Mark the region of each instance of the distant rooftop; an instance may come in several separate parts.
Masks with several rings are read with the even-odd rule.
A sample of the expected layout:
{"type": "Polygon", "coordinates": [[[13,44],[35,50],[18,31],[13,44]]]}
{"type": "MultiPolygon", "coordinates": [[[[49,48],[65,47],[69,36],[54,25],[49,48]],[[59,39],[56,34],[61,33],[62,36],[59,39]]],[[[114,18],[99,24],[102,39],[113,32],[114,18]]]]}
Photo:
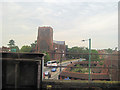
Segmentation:
{"type": "Polygon", "coordinates": [[[65,43],[65,41],[57,41],[53,40],[53,43],[64,45],[65,43]]]}

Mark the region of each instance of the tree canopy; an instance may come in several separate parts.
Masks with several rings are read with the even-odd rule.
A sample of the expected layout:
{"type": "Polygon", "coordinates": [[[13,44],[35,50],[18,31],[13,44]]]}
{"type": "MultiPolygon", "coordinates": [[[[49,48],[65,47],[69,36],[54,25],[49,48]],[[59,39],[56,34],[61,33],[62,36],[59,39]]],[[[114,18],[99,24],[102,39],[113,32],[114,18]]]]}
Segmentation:
{"type": "Polygon", "coordinates": [[[112,53],[114,51],[112,49],[108,48],[109,49],[103,49],[108,53],[112,53]]]}
{"type": "Polygon", "coordinates": [[[50,57],[50,55],[46,52],[44,51],[42,52],[46,54],[44,58],[44,63],[46,63],[46,62],[51,60],[50,57]]]}
{"type": "Polygon", "coordinates": [[[77,47],[68,48],[67,52],[72,53],[74,54],[68,55],[67,54],[67,58],[71,58],[69,59],[76,58],[84,58],[88,59],[89,58],[85,55],[80,55],[76,53],[88,53],[88,49],[84,47],[79,47],[75,46],[77,47]]]}
{"type": "Polygon", "coordinates": [[[35,50],[35,48],[37,44],[37,40],[35,40],[35,42],[31,44],[32,52],[36,51],[35,50]]]}
{"type": "MultiPolygon", "coordinates": [[[[67,52],[69,53],[73,53],[72,54],[65,56],[69,59],[73,59],[74,57],[74,59],[85,58],[87,60],[89,60],[89,54],[88,56],[89,50],[89,49],[85,47],[79,47],[75,46],[77,47],[68,48],[67,52]],[[80,55],[78,54],[81,53],[80,55]],[[83,53],[83,54],[82,55],[82,53],[83,53]]],[[[92,55],[91,58],[94,62],[95,61],[99,60],[99,55],[92,55]]],[[[98,51],[96,50],[91,50],[91,53],[96,54],[98,54],[98,51]]]]}
{"type": "Polygon", "coordinates": [[[22,47],[20,51],[21,52],[31,52],[32,49],[31,46],[25,45],[23,46],[22,47]]]}
{"type": "Polygon", "coordinates": [[[11,49],[16,49],[16,52],[19,52],[19,47],[17,46],[13,46],[15,47],[11,47],[11,49]]]}
{"type": "Polygon", "coordinates": [[[9,42],[8,46],[10,47],[10,48],[15,46],[15,41],[11,39],[9,42]]]}
{"type": "Polygon", "coordinates": [[[92,61],[99,61],[99,56],[98,54],[97,56],[98,52],[97,50],[91,50],[91,52],[93,55],[91,57],[92,61]],[[95,54],[95,55],[94,56],[94,54],[95,54]]]}
{"type": "Polygon", "coordinates": [[[15,52],[19,52],[19,47],[15,45],[15,41],[11,39],[9,42],[9,44],[7,44],[10,48],[12,53],[12,49],[15,49],[15,52]]]}

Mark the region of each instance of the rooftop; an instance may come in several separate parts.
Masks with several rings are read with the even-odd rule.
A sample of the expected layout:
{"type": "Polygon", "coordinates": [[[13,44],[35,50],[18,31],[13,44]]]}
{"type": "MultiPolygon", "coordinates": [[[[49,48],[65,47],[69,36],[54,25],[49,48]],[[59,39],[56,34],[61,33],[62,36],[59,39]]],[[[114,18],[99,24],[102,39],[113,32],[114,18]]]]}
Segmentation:
{"type": "MultiPolygon", "coordinates": [[[[78,73],[66,71],[62,72],[61,71],[60,76],[62,76],[71,77],[84,79],[87,80],[88,78],[88,74],[78,73]]],[[[95,74],[97,73],[93,74],[92,73],[91,78],[96,80],[103,79],[110,79],[108,74],[103,73],[99,74],[95,74]]]]}
{"type": "Polygon", "coordinates": [[[53,40],[53,43],[60,44],[60,45],[64,45],[65,43],[65,41],[57,41],[53,40]]]}

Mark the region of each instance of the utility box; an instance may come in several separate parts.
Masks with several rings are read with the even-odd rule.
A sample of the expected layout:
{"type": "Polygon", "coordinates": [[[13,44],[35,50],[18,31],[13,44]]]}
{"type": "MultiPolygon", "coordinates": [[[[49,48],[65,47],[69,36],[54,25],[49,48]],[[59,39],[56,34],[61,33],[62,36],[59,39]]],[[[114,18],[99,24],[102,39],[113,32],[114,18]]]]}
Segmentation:
{"type": "Polygon", "coordinates": [[[35,89],[37,88],[41,88],[42,80],[42,65],[41,65],[43,57],[44,57],[44,54],[34,53],[13,53],[3,52],[2,55],[2,89],[9,88],[31,88],[35,89]]]}

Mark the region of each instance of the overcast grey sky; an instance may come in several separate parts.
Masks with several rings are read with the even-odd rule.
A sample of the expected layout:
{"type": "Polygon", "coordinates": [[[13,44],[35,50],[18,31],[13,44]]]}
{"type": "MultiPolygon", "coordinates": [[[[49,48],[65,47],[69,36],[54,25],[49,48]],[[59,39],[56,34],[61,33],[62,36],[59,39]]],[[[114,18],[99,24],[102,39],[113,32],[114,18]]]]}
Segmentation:
{"type": "Polygon", "coordinates": [[[118,0],[106,0],[97,2],[94,0],[90,0],[88,3],[87,0],[80,0],[83,2],[78,2],[77,0],[73,1],[74,0],[61,1],[51,0],[53,1],[47,0],[43,0],[40,2],[36,1],[26,2],[20,1],[22,2],[14,2],[14,0],[8,2],[8,0],[4,0],[5,3],[0,3],[0,9],[2,10],[2,14],[0,14],[2,21],[1,23],[0,21],[0,29],[3,31],[0,31],[2,34],[2,44],[0,44],[0,48],[2,46],[7,46],[8,43],[10,39],[11,39],[15,40],[16,44],[20,47],[24,45],[29,45],[37,39],[37,34],[39,25],[40,26],[51,26],[53,29],[54,40],[61,40],[66,42],[66,43],[69,47],[78,46],[83,46],[87,47],[88,46],[88,42],[81,42],[82,39],[86,39],[91,38],[92,40],[92,48],[114,48],[118,46],[118,0]]]}

